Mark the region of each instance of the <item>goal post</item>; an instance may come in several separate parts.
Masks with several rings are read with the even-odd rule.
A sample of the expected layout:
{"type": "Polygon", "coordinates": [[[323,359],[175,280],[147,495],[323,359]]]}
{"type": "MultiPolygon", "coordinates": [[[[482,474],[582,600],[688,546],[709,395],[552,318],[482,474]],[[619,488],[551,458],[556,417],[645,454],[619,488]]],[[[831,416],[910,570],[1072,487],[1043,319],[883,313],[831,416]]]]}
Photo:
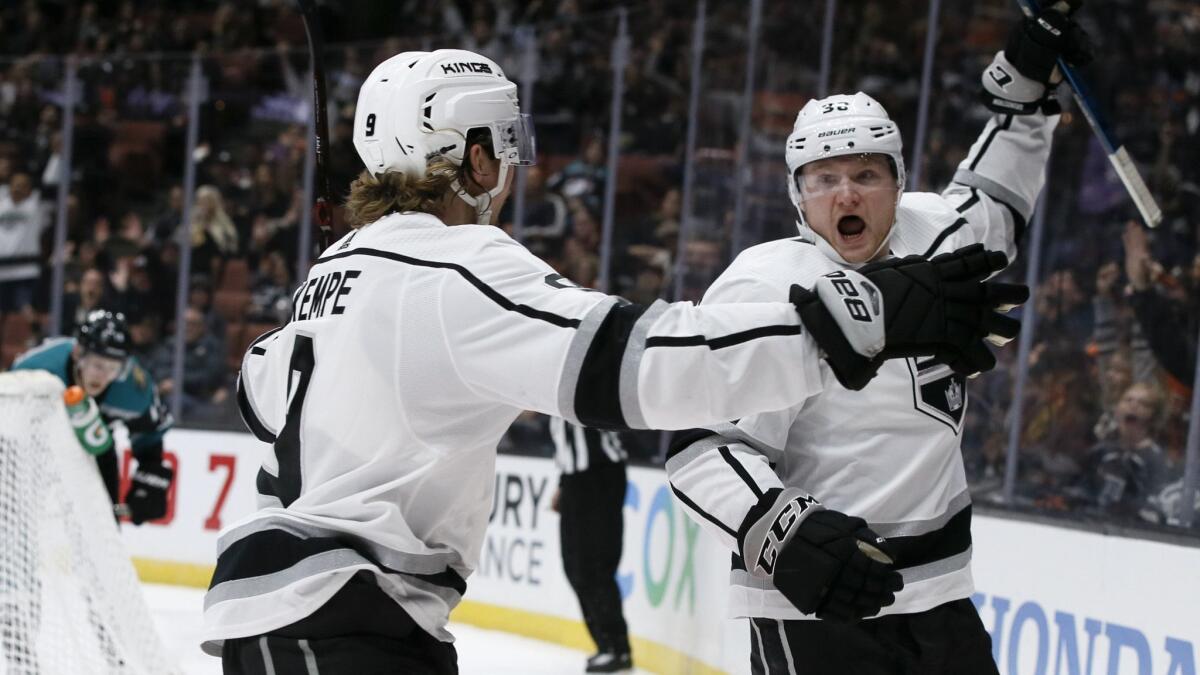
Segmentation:
{"type": "Polygon", "coordinates": [[[82,449],[69,422],[62,396],[64,387],[56,377],[43,371],[0,372],[0,675],[100,674],[119,673],[156,675],[181,672],[161,643],[94,459],[82,449]]]}

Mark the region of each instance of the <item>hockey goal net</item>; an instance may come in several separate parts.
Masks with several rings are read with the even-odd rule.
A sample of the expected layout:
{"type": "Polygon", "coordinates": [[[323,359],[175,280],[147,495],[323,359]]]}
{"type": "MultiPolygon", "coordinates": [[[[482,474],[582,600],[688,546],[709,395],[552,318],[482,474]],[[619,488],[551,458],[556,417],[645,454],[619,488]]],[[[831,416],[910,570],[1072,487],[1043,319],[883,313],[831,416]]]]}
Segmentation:
{"type": "Polygon", "coordinates": [[[63,384],[51,374],[39,371],[0,372],[0,675],[42,675],[108,673],[162,674],[179,672],[160,641],[114,517],[113,510],[94,459],[82,449],[71,428],[62,399],[63,384]]]}

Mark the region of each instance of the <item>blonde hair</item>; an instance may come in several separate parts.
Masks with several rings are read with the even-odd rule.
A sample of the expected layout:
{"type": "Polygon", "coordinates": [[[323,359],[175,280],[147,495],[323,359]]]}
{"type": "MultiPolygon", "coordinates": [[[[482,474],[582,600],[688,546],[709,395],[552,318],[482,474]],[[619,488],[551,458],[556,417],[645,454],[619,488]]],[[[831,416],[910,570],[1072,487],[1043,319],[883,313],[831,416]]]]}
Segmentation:
{"type": "Polygon", "coordinates": [[[440,156],[430,159],[425,175],[417,180],[405,173],[387,172],[376,178],[365,170],[352,182],[345,206],[346,220],[350,227],[356,229],[376,221],[389,213],[415,211],[439,215],[442,201],[452,188],[452,183],[459,174],[460,168],[446,158],[440,156]]]}
{"type": "Polygon", "coordinates": [[[223,199],[217,187],[210,185],[199,186],[196,192],[192,215],[191,234],[193,247],[203,244],[206,233],[222,253],[236,253],[238,245],[238,231],[223,206],[223,199]],[[206,214],[206,210],[212,211],[206,214]]]}

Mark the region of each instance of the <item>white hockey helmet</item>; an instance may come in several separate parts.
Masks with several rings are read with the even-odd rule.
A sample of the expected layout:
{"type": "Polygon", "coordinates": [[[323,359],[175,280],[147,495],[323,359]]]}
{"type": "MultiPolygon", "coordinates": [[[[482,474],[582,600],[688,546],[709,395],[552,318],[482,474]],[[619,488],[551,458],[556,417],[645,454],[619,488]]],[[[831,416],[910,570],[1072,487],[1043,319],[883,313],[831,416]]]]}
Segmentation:
{"type": "MultiPolygon", "coordinates": [[[[859,92],[853,95],[835,95],[820,99],[810,100],[798,113],[793,129],[786,142],[785,158],[788,169],[788,185],[789,195],[799,215],[798,227],[803,235],[812,237],[819,245],[825,242],[826,253],[845,264],[823,238],[811,231],[805,219],[803,208],[803,199],[797,181],[798,172],[805,164],[830,157],[879,153],[889,157],[896,172],[898,204],[906,177],[899,130],[880,103],[865,93],[859,92]]],[[[888,237],[884,238],[881,247],[886,245],[888,237]]]]}
{"type": "Polygon", "coordinates": [[[478,127],[490,129],[494,152],[501,165],[498,184],[492,191],[472,197],[455,181],[458,196],[475,208],[480,225],[490,221],[493,199],[506,187],[508,166],[533,164],[535,157],[534,131],[529,116],[520,113],[516,88],[495,62],[471,51],[446,49],[429,52],[403,52],[377,65],[361,87],[355,114],[353,138],[356,151],[373,177],[391,171],[423,176],[429,160],[440,155],[459,167],[464,160],[467,132],[478,127]]]}

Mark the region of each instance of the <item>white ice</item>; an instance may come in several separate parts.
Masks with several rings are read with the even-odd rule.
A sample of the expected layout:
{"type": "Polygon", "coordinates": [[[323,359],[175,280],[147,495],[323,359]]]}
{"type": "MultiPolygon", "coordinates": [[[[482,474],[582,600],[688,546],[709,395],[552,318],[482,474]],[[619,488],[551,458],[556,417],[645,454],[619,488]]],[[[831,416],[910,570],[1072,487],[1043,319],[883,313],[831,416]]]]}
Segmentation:
{"type": "MultiPolygon", "coordinates": [[[[468,625],[452,624],[450,630],[455,635],[461,675],[558,675],[582,672],[586,654],[563,647],[502,632],[481,629],[468,625]]],[[[199,646],[203,590],[199,589],[146,583],[143,588],[160,633],[168,649],[176,655],[187,675],[221,675],[220,661],[201,652],[199,646]]],[[[647,675],[641,670],[635,672],[641,675],[647,675]]]]}

